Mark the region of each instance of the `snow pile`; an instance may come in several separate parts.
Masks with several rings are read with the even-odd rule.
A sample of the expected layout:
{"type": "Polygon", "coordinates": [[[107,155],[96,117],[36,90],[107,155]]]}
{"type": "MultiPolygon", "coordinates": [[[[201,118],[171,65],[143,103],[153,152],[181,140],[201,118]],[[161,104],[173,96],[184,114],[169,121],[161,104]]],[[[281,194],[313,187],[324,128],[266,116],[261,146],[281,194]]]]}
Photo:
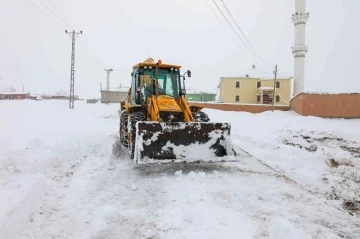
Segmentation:
{"type": "Polygon", "coordinates": [[[360,94],[359,92],[335,92],[337,91],[332,92],[318,91],[319,92],[315,91],[303,91],[305,92],[301,92],[307,94],[312,94],[327,95],[341,95],[356,94],[360,94]]]}
{"type": "Polygon", "coordinates": [[[360,201],[360,142],[346,140],[342,138],[334,136],[325,132],[310,131],[312,132],[302,131],[301,133],[293,132],[292,138],[284,139],[284,144],[304,150],[305,150],[323,160],[328,166],[328,170],[324,172],[322,180],[331,186],[332,190],[326,194],[332,199],[341,199],[347,201],[355,202],[360,201]]]}
{"type": "MultiPolygon", "coordinates": [[[[76,102],[74,110],[68,110],[68,102],[52,101],[39,101],[25,100],[23,101],[10,101],[2,102],[0,109],[0,114],[7,116],[0,118],[0,167],[0,238],[12,238],[19,234],[27,225],[37,222],[35,213],[43,202],[45,193],[49,196],[56,195],[60,190],[59,182],[66,181],[73,176],[74,170],[87,160],[92,159],[86,155],[94,155],[98,157],[111,154],[111,144],[107,143],[105,153],[101,151],[103,140],[109,138],[110,133],[116,132],[116,127],[108,123],[110,121],[117,122],[116,111],[115,107],[90,106],[83,102],[76,102]],[[115,116],[110,119],[104,118],[111,113],[115,116]]],[[[113,141],[112,136],[109,141],[113,141]]]]}
{"type": "Polygon", "coordinates": [[[228,172],[233,166],[229,164],[229,169],[219,166],[185,166],[165,178],[168,183],[164,185],[162,197],[165,201],[163,207],[150,215],[156,223],[152,229],[156,238],[271,238],[324,238],[351,237],[357,235],[357,228],[360,224],[359,220],[335,208],[322,199],[310,193],[303,191],[298,185],[281,180],[277,181],[277,176],[272,174],[270,168],[257,171],[259,167],[253,159],[243,160],[242,164],[236,164],[240,171],[243,166],[249,169],[248,173],[239,174],[228,172]]]}
{"type": "Polygon", "coordinates": [[[118,144],[119,118],[117,114],[118,106],[101,104],[91,105],[81,102],[75,102],[75,109],[70,110],[66,101],[36,101],[24,100],[2,102],[0,124],[1,140],[0,157],[0,234],[0,238],[15,239],[57,238],[62,239],[93,238],[276,238],[312,238],[317,239],[356,238],[360,236],[360,218],[348,208],[357,206],[346,201],[346,211],[340,203],[346,199],[356,199],[357,155],[360,126],[360,120],[333,120],[299,116],[290,112],[267,112],[260,114],[206,110],[213,122],[231,122],[231,138],[238,156],[238,162],[232,163],[158,165],[133,165],[127,149],[118,144]],[[334,187],[340,200],[332,200],[333,188],[337,183],[343,187],[334,187]],[[117,157],[111,156],[112,150],[117,157]]]}
{"type": "Polygon", "coordinates": [[[209,172],[197,172],[191,171],[185,175],[179,172],[174,173],[177,178],[177,187],[169,189],[168,200],[172,202],[170,205],[166,206],[160,215],[159,222],[156,228],[161,231],[162,238],[207,238],[211,239],[220,238],[254,238],[256,230],[252,221],[243,214],[236,211],[227,206],[223,207],[215,207],[216,202],[214,200],[226,201],[226,195],[217,195],[215,199],[211,191],[216,191],[209,188],[209,184],[214,183],[217,187],[219,175],[217,171],[209,172]]]}
{"type": "Polygon", "coordinates": [[[274,111],[255,114],[244,112],[222,112],[218,115],[216,110],[205,109],[213,122],[222,122],[226,119],[231,119],[232,132],[231,137],[235,145],[247,151],[275,169],[280,171],[295,181],[305,185],[308,189],[321,193],[328,198],[339,200],[343,203],[360,201],[359,178],[360,156],[360,120],[356,119],[349,120],[341,119],[325,119],[314,117],[303,117],[291,112],[274,111]]]}
{"type": "Polygon", "coordinates": [[[294,227],[295,226],[288,221],[283,218],[277,217],[272,220],[271,219],[270,229],[270,233],[269,238],[272,239],[289,239],[287,238],[296,239],[311,239],[311,237],[302,230],[299,229],[294,227]]]}
{"type": "Polygon", "coordinates": [[[42,174],[36,174],[28,176],[19,176],[9,180],[1,185],[0,192],[0,238],[12,238],[28,223],[32,221],[32,214],[35,208],[39,206],[39,201],[45,194],[45,176],[42,174]]]}

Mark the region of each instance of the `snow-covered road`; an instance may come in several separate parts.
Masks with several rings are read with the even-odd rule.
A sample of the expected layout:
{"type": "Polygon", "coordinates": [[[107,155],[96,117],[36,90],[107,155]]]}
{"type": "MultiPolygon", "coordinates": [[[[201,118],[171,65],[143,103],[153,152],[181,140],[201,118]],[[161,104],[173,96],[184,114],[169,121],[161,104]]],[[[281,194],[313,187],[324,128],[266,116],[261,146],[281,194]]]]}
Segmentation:
{"type": "MultiPolygon", "coordinates": [[[[204,165],[169,165],[145,167],[134,167],[127,154],[115,145],[118,127],[117,105],[87,104],[83,102],[75,102],[75,110],[69,110],[67,101],[3,101],[0,110],[0,115],[8,115],[0,119],[0,230],[0,238],[14,239],[57,238],[71,239],[80,238],[105,239],[112,238],[281,238],[360,238],[360,222],[359,217],[344,210],[339,200],[330,200],[327,196],[339,174],[327,169],[323,155],[293,147],[283,143],[283,139],[294,140],[294,135],[318,130],[359,142],[360,138],[353,131],[360,128],[360,120],[327,120],[297,116],[290,112],[270,112],[254,115],[246,113],[224,112],[206,110],[212,121],[231,122],[233,126],[232,132],[234,143],[257,157],[252,157],[236,148],[241,155],[239,163],[204,165]],[[330,182],[323,182],[324,174],[330,182]],[[113,151],[119,154],[114,157],[113,151]]],[[[344,197],[358,197],[357,185],[350,189],[343,189],[344,197]]],[[[295,144],[307,143],[295,138],[295,144]]],[[[328,149],[324,146],[316,145],[320,149],[328,149]]]]}

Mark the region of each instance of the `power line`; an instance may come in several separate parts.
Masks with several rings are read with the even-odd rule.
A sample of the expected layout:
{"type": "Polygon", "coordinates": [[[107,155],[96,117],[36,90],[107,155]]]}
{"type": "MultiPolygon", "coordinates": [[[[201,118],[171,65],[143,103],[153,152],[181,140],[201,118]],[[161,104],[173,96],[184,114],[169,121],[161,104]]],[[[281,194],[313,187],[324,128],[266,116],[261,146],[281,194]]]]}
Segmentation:
{"type": "Polygon", "coordinates": [[[40,2],[41,3],[48,9],[53,13],[54,13],[56,17],[66,25],[70,27],[70,28],[74,28],[71,26],[60,18],[56,13],[45,4],[43,4],[45,3],[41,1],[43,0],[39,0],[40,2]]]}
{"type": "Polygon", "coordinates": [[[28,0],[34,7],[38,9],[41,13],[45,15],[52,21],[60,27],[60,28],[65,29],[65,27],[64,27],[57,22],[52,19],[49,15],[44,12],[32,2],[29,0],[28,0]]]}
{"type": "MultiPolygon", "coordinates": [[[[56,8],[52,3],[47,0],[44,0],[51,5],[57,12],[65,18],[68,22],[69,23],[72,25],[74,25],[65,15],[61,13],[61,11],[56,8]]],[[[73,26],[72,28],[74,29],[73,26]]]]}
{"type": "Polygon", "coordinates": [[[254,48],[248,40],[235,20],[233,16],[226,5],[223,0],[221,0],[222,3],[224,7],[237,27],[240,32],[243,36],[250,46],[252,48],[259,58],[260,59],[265,63],[267,64],[261,57],[259,54],[254,48]]]}
{"type": "MultiPolygon", "coordinates": [[[[213,9],[212,9],[207,1],[207,0],[204,1],[206,2],[210,9],[218,20],[222,25],[227,32],[237,45],[242,49],[243,49],[242,47],[235,39],[230,33],[227,29],[224,24],[215,13],[213,9]]],[[[245,54],[250,58],[252,59],[250,60],[253,60],[248,54],[245,50],[245,54]]]]}
{"type": "Polygon", "coordinates": [[[216,6],[219,11],[222,15],[228,24],[231,28],[241,41],[248,50],[255,56],[255,54],[251,51],[252,50],[248,48],[246,44],[241,38],[237,32],[227,18],[216,2],[215,0],[212,0],[216,6]]]}

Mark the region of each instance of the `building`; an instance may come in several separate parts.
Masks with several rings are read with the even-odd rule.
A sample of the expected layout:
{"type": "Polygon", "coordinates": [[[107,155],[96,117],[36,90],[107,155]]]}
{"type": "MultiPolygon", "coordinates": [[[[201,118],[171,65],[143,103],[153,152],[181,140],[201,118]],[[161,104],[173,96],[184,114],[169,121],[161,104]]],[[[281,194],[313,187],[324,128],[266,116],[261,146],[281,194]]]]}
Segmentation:
{"type": "Polygon", "coordinates": [[[6,100],[23,99],[28,99],[30,97],[30,93],[18,92],[0,92],[0,100],[6,100]]]}
{"type": "Polygon", "coordinates": [[[117,88],[108,90],[110,91],[105,90],[101,90],[101,103],[120,103],[121,100],[125,100],[127,96],[129,88],[130,87],[121,87],[117,88]]]}
{"type": "Polygon", "coordinates": [[[306,13],[306,5],[305,0],[295,0],[295,12],[292,16],[292,20],[295,28],[294,45],[292,48],[292,52],[294,57],[294,96],[304,91],[305,66],[305,56],[307,53],[308,49],[305,43],[305,29],[306,23],[309,17],[309,13],[306,13]]]}
{"type": "MultiPolygon", "coordinates": [[[[56,94],[45,93],[35,94],[30,96],[29,98],[32,99],[37,99],[37,97],[41,97],[41,99],[46,100],[50,100],[54,99],[59,100],[69,100],[71,96],[64,91],[62,90],[55,93],[56,94]]],[[[78,95],[74,95],[74,100],[80,100],[78,95]]]]}
{"type": "Polygon", "coordinates": [[[186,97],[187,101],[207,102],[208,101],[215,101],[216,95],[215,93],[204,92],[193,88],[191,87],[187,87],[186,92],[185,99],[186,97]]]}
{"type": "Polygon", "coordinates": [[[268,76],[262,75],[254,76],[247,74],[245,76],[233,77],[222,77],[218,86],[219,90],[219,101],[226,103],[254,104],[272,104],[273,99],[275,98],[274,105],[288,105],[291,98],[292,88],[292,77],[286,76],[281,76],[277,79],[275,87],[275,97],[274,94],[274,82],[275,84],[274,76],[268,76]]]}
{"type": "Polygon", "coordinates": [[[86,102],[90,104],[96,104],[98,101],[98,99],[87,99],[87,101],[86,102]]]}

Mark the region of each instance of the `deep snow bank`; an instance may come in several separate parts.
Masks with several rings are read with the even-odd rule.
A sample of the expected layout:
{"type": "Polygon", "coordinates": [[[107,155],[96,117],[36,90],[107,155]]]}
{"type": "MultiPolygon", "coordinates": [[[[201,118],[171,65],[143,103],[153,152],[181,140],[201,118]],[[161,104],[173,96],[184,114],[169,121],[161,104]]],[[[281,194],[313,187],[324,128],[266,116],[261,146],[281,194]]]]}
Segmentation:
{"type": "Polygon", "coordinates": [[[32,212],[38,209],[45,191],[45,179],[49,190],[59,190],[57,183],[64,178],[69,179],[76,167],[87,159],[87,155],[100,155],[104,153],[100,149],[105,138],[112,137],[111,134],[117,131],[118,124],[114,125],[108,122],[116,122],[118,118],[117,111],[118,105],[89,104],[79,101],[75,101],[75,109],[71,110],[68,107],[68,101],[58,100],[35,101],[31,100],[22,100],[20,101],[0,101],[0,115],[7,117],[0,117],[0,229],[0,238],[8,239],[21,233],[24,227],[29,224],[32,212]]]}
{"type": "Polygon", "coordinates": [[[0,238],[4,238],[9,239],[13,238],[24,226],[26,224],[31,221],[31,215],[34,210],[38,204],[40,198],[44,196],[45,192],[45,176],[42,174],[36,174],[28,176],[18,176],[4,184],[0,189],[0,238]]]}
{"type": "Polygon", "coordinates": [[[255,114],[244,112],[229,112],[206,109],[204,111],[208,113],[212,122],[231,122],[231,137],[235,145],[239,146],[275,169],[285,174],[292,179],[313,191],[320,192],[328,198],[347,202],[360,202],[360,188],[359,184],[360,174],[360,119],[327,119],[309,116],[308,117],[300,116],[292,112],[286,112],[278,111],[255,114]],[[328,164],[329,160],[335,162],[335,166],[328,164]]]}

